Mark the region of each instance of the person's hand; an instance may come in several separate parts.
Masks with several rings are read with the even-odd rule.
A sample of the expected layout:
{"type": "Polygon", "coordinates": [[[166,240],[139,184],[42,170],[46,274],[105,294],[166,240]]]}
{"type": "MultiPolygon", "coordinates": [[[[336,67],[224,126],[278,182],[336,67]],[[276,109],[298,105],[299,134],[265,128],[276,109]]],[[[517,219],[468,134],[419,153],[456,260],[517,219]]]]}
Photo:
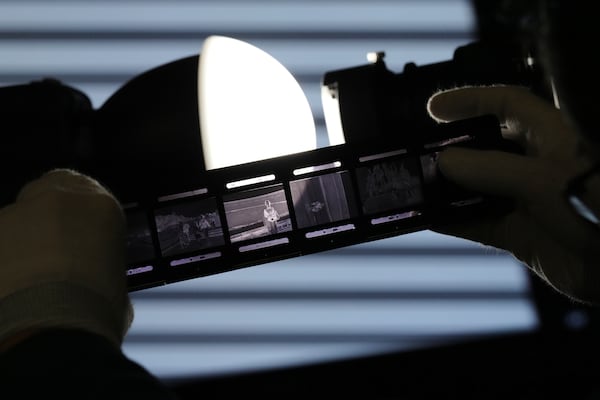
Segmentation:
{"type": "Polygon", "coordinates": [[[558,291],[578,301],[600,303],[600,233],[593,227],[583,222],[567,203],[563,190],[569,180],[589,167],[591,162],[580,153],[580,143],[577,133],[571,129],[561,112],[550,103],[534,95],[525,88],[507,86],[465,87],[437,93],[428,100],[428,112],[438,123],[495,113],[503,127],[503,136],[523,145],[524,155],[493,151],[486,151],[456,148],[444,150],[439,159],[440,169],[447,178],[464,187],[489,194],[509,197],[516,201],[516,209],[502,217],[471,221],[456,225],[433,227],[434,231],[468,239],[508,251],[531,268],[558,291]]]}
{"type": "Polygon", "coordinates": [[[119,347],[132,321],[133,316],[126,286],[125,265],[125,216],[117,200],[98,181],[74,171],[62,169],[51,171],[25,186],[18,195],[16,201],[0,210],[0,343],[6,348],[15,338],[53,328],[82,329],[104,336],[119,347]]]}

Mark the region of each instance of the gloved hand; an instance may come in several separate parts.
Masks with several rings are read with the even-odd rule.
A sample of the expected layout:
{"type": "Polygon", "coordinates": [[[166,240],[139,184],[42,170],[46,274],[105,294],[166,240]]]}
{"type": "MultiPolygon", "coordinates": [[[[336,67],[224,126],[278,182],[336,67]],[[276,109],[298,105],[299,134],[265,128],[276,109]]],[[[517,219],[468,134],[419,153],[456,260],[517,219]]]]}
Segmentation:
{"type": "MultiPolygon", "coordinates": [[[[471,221],[459,225],[434,227],[434,231],[468,239],[508,251],[531,268],[558,291],[576,300],[600,304],[600,233],[580,219],[568,204],[564,195],[565,184],[572,178],[591,166],[591,160],[582,153],[578,135],[569,125],[561,111],[548,102],[534,95],[525,88],[506,86],[460,88],[438,93],[429,99],[428,111],[439,123],[486,114],[496,114],[503,127],[503,136],[518,142],[524,147],[524,155],[500,152],[453,148],[444,151],[439,158],[440,169],[447,178],[462,186],[488,194],[504,196],[515,199],[517,206],[514,211],[502,217],[471,221]]],[[[588,189],[596,199],[600,199],[600,184],[588,189]]]]}
{"type": "Polygon", "coordinates": [[[86,330],[104,336],[119,347],[132,321],[133,315],[126,286],[125,266],[125,217],[119,203],[102,185],[89,177],[70,170],[54,170],[31,182],[22,189],[14,203],[0,210],[0,343],[7,342],[25,332],[35,332],[50,328],[73,328],[86,330]]]}

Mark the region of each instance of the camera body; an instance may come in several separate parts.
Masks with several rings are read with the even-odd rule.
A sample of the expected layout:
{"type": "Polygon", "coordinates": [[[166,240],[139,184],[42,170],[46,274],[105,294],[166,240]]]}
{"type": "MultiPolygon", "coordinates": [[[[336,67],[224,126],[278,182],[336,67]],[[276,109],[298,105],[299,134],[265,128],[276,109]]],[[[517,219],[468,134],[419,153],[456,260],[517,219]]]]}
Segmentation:
{"type": "Polygon", "coordinates": [[[6,128],[2,133],[2,206],[12,202],[21,186],[50,168],[73,168],[95,177],[112,191],[125,207],[129,225],[127,273],[130,291],[425,229],[434,224],[470,218],[479,213],[506,212],[511,202],[466,191],[447,182],[437,169],[437,157],[448,145],[519,151],[502,138],[498,121],[491,115],[439,126],[426,114],[426,100],[437,90],[466,85],[513,84],[528,86],[543,96],[549,96],[541,71],[520,53],[476,42],[457,49],[452,60],[423,66],[408,64],[399,75],[387,69],[381,56],[370,64],[326,73],[322,82],[324,101],[332,100],[337,112],[328,128],[341,127],[343,140],[328,147],[226,168],[207,170],[204,166],[198,116],[197,79],[198,56],[187,57],[143,73],[125,84],[97,111],[84,93],[51,79],[0,89],[0,113],[6,128]]]}
{"type": "Polygon", "coordinates": [[[426,105],[431,95],[439,91],[464,86],[496,85],[500,84],[526,86],[541,97],[552,99],[551,88],[533,54],[524,54],[521,48],[507,43],[490,43],[478,41],[456,48],[452,60],[419,66],[413,63],[407,63],[401,73],[395,73],[387,68],[384,61],[384,53],[374,53],[371,63],[351,68],[328,72],[323,76],[324,102],[328,101],[328,97],[336,100],[340,121],[331,124],[341,126],[346,143],[359,143],[375,140],[384,140],[409,146],[420,141],[429,141],[426,137],[430,132],[434,133],[437,123],[427,114],[426,105]],[[407,134],[403,132],[418,132],[418,134],[407,134]]]}
{"type": "Polygon", "coordinates": [[[198,55],[184,58],[159,66],[134,77],[115,92],[100,108],[94,109],[88,96],[79,90],[52,78],[0,88],[0,116],[3,126],[0,136],[0,178],[3,183],[0,195],[0,207],[12,203],[21,187],[51,168],[73,168],[94,177],[107,186],[124,204],[141,198],[190,189],[202,183],[204,166],[199,129],[197,86],[198,55]]]}
{"type": "Polygon", "coordinates": [[[0,118],[2,125],[0,132],[0,170],[2,185],[0,193],[0,206],[4,206],[13,202],[20,188],[29,181],[38,177],[47,170],[57,167],[76,167],[85,161],[88,151],[84,142],[88,134],[93,111],[88,97],[83,93],[50,78],[25,84],[0,88],[0,118]]]}

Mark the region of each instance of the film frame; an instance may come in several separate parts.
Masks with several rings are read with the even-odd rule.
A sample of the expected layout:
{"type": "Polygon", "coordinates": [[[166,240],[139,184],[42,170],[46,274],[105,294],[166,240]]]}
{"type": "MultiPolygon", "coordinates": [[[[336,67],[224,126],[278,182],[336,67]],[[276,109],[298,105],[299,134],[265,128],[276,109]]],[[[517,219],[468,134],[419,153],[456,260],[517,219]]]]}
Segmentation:
{"type": "Polygon", "coordinates": [[[502,148],[506,141],[501,136],[497,118],[486,116],[440,125],[437,140],[411,146],[383,143],[353,145],[344,144],[221,169],[206,171],[206,186],[194,190],[160,196],[124,206],[129,225],[127,278],[129,291],[134,291],[346,246],[427,229],[433,224],[470,218],[481,213],[497,212],[511,207],[506,200],[488,197],[461,189],[445,180],[437,168],[437,159],[440,151],[450,146],[462,146],[478,148],[502,148]]]}

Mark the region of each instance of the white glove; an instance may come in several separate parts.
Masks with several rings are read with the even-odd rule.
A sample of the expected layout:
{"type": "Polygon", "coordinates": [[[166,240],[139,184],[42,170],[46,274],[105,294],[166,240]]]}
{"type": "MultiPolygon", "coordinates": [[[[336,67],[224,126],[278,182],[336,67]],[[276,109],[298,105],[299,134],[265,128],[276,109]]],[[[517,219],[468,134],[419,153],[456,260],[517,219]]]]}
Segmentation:
{"type": "Polygon", "coordinates": [[[0,343],[22,332],[43,330],[49,328],[77,328],[100,334],[119,346],[132,321],[133,315],[126,286],[125,266],[125,216],[117,200],[98,182],[86,176],[70,170],[54,170],[31,182],[22,189],[14,203],[0,210],[0,343]]]}
{"type": "MultiPolygon", "coordinates": [[[[576,300],[600,304],[600,233],[580,219],[569,206],[564,195],[565,185],[571,178],[585,170],[591,165],[591,161],[582,155],[579,137],[570,127],[561,112],[554,106],[523,88],[508,86],[460,88],[438,93],[430,98],[428,108],[430,115],[440,123],[486,114],[495,114],[503,126],[503,136],[521,143],[526,155],[467,149],[447,149],[439,159],[440,170],[452,181],[467,188],[485,193],[513,198],[517,204],[516,210],[502,217],[468,222],[464,224],[433,228],[438,232],[468,239],[508,251],[531,268],[558,291],[576,300]]],[[[600,201],[600,184],[589,189],[593,200],[600,201]]]]}

